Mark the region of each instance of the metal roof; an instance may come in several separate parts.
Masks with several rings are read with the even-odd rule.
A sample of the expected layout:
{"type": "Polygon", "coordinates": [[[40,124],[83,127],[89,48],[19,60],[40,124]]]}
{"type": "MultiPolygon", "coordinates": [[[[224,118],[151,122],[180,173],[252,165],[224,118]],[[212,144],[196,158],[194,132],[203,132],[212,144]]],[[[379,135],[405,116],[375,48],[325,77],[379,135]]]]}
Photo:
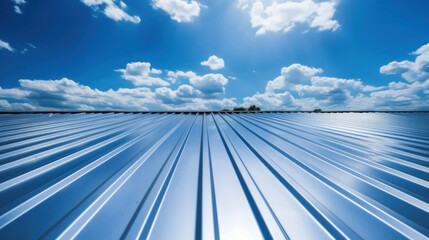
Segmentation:
{"type": "Polygon", "coordinates": [[[0,114],[0,239],[72,238],[85,239],[202,239],[359,239],[429,239],[429,113],[206,113],[171,114],[163,113],[127,114],[81,113],[77,114],[0,114]]]}

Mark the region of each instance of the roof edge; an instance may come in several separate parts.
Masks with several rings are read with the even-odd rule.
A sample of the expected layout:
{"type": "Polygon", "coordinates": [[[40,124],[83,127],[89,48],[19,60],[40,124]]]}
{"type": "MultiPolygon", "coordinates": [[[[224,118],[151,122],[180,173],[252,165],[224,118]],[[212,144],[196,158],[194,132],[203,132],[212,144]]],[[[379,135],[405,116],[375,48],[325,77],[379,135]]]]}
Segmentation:
{"type": "Polygon", "coordinates": [[[94,111],[0,111],[0,114],[48,114],[52,113],[61,114],[68,114],[91,113],[103,113],[101,114],[114,113],[137,114],[139,113],[148,114],[160,113],[177,114],[183,113],[185,114],[208,113],[429,113],[429,109],[428,111],[347,111],[292,111],[278,110],[256,111],[125,111],[103,110],[98,110],[94,111]]]}

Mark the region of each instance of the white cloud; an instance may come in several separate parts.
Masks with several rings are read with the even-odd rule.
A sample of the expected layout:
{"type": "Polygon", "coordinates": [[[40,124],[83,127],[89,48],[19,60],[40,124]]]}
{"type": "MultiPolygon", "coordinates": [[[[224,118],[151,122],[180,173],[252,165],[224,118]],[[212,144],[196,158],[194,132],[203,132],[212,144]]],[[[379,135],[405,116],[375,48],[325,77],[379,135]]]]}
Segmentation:
{"type": "Polygon", "coordinates": [[[120,8],[115,5],[109,5],[105,8],[104,13],[105,15],[110,18],[116,21],[129,21],[134,23],[138,23],[141,21],[139,17],[137,16],[131,16],[124,12],[123,9],[120,8]]]}
{"type": "MultiPolygon", "coordinates": [[[[188,80],[190,85],[181,85],[178,90],[181,90],[182,98],[185,93],[185,86],[192,87],[193,95],[196,96],[207,99],[212,98],[217,98],[225,92],[225,87],[229,80],[221,74],[210,73],[201,76],[192,71],[173,71],[165,70],[167,74],[162,74],[162,71],[151,67],[150,62],[133,62],[127,64],[125,69],[114,70],[122,73],[122,78],[132,81],[134,85],[139,86],[143,85],[150,86],[156,85],[163,86],[168,86],[171,84],[176,84],[181,82],[179,81],[188,80]]],[[[165,94],[165,89],[161,89],[162,93],[165,94]]],[[[187,92],[192,92],[188,87],[187,92]]]]}
{"type": "MultiPolygon", "coordinates": [[[[289,0],[279,3],[276,1],[272,2],[271,5],[265,7],[261,1],[257,1],[253,3],[250,13],[251,17],[251,23],[253,28],[258,28],[256,35],[260,35],[264,34],[268,31],[278,32],[279,31],[287,32],[293,29],[298,24],[306,24],[311,28],[316,28],[320,31],[329,30],[335,31],[340,27],[339,23],[335,20],[333,18],[335,11],[336,1],[333,0],[321,2],[316,2],[312,0],[296,1],[289,0]]],[[[239,7],[247,9],[245,2],[250,2],[248,1],[240,1],[239,7]]]]}
{"type": "Polygon", "coordinates": [[[203,61],[202,60],[201,65],[210,67],[211,70],[218,70],[224,68],[224,61],[223,59],[218,57],[214,55],[213,55],[209,57],[207,61],[203,61]]]}
{"type": "Polygon", "coordinates": [[[22,12],[19,6],[15,5],[14,7],[14,11],[18,14],[22,14],[22,12]]]}
{"type": "Polygon", "coordinates": [[[380,73],[389,75],[394,74],[401,74],[402,78],[403,78],[409,82],[414,82],[416,81],[423,82],[429,79],[429,42],[411,54],[417,55],[417,56],[414,62],[406,60],[399,62],[395,61],[388,63],[390,64],[385,65],[380,68],[380,73]]]}
{"type": "Polygon", "coordinates": [[[235,98],[212,99],[206,99],[196,98],[190,103],[185,104],[184,107],[183,107],[179,109],[186,110],[219,110],[227,108],[231,108],[238,105],[235,102],[235,98]]]}
{"type": "Polygon", "coordinates": [[[22,5],[26,4],[26,1],[24,0],[12,0],[12,1],[15,5],[14,4],[14,9],[15,13],[20,14],[22,14],[22,11],[20,6],[18,5],[22,5]]]}
{"type": "Polygon", "coordinates": [[[398,74],[409,83],[401,82],[391,82],[383,86],[376,87],[370,85],[366,85],[358,79],[346,79],[322,76],[317,76],[323,72],[322,69],[310,67],[299,64],[293,64],[287,67],[282,68],[281,75],[270,81],[267,84],[265,93],[257,93],[250,97],[244,98],[244,105],[256,104],[260,106],[264,109],[298,109],[311,110],[315,108],[319,108],[331,110],[428,110],[429,102],[429,44],[426,44],[411,54],[417,55],[415,61],[394,61],[380,68],[380,72],[384,74],[398,74]],[[282,97],[290,95],[286,100],[282,97]]]}
{"type": "Polygon", "coordinates": [[[133,85],[140,86],[144,85],[148,86],[157,85],[166,86],[170,84],[168,82],[158,77],[154,77],[153,75],[157,75],[162,73],[162,71],[154,68],[151,68],[151,64],[148,62],[133,62],[127,64],[125,69],[120,69],[115,71],[122,72],[122,78],[132,81],[133,85]]]}
{"type": "Polygon", "coordinates": [[[372,92],[368,95],[361,94],[352,100],[349,104],[350,108],[357,109],[363,109],[390,110],[428,110],[429,102],[429,80],[425,82],[414,82],[410,84],[401,82],[392,82],[388,84],[388,88],[380,91],[376,91],[372,92]]]}
{"type": "Polygon", "coordinates": [[[167,80],[172,81],[170,82],[174,83],[180,78],[188,78],[188,79],[192,78],[197,77],[197,74],[191,71],[183,72],[185,71],[177,71],[175,72],[171,71],[167,71],[167,80]]]}
{"type": "Polygon", "coordinates": [[[273,92],[259,93],[259,92],[254,95],[249,97],[245,97],[243,100],[243,105],[247,107],[251,105],[261,106],[264,110],[276,109],[280,110],[289,109],[296,109],[297,107],[294,102],[295,100],[293,96],[288,92],[286,91],[287,92],[279,93],[271,93],[273,92]]]}
{"type": "Polygon", "coordinates": [[[203,95],[200,91],[195,89],[191,86],[187,85],[181,85],[177,90],[173,90],[169,88],[165,87],[163,87],[155,89],[155,97],[160,100],[165,104],[172,104],[174,105],[188,103],[193,102],[196,98],[200,99],[203,95]]]}
{"type": "Polygon", "coordinates": [[[200,10],[200,5],[198,2],[191,0],[193,1],[181,0],[153,0],[153,6],[156,10],[158,8],[163,10],[169,14],[172,19],[180,23],[181,22],[191,22],[193,21],[195,17],[199,16],[200,10]]]}
{"type": "Polygon", "coordinates": [[[30,93],[30,92],[20,89],[16,88],[6,89],[4,89],[0,87],[0,98],[20,98],[27,97],[30,93]]]}
{"type": "Polygon", "coordinates": [[[199,97],[203,94],[198,90],[194,89],[192,86],[188,85],[181,85],[177,90],[177,96],[185,98],[187,98],[199,97]]]}
{"type": "Polygon", "coordinates": [[[37,80],[21,79],[17,88],[6,89],[0,88],[0,110],[7,110],[90,110],[218,110],[236,106],[235,98],[222,98],[228,80],[221,74],[208,74],[201,76],[191,71],[163,71],[151,67],[150,62],[132,62],[127,64],[125,69],[115,70],[122,73],[122,78],[129,80],[137,86],[143,85],[150,86],[162,86],[154,89],[145,87],[110,89],[106,91],[91,88],[66,78],[55,80],[37,80]],[[169,83],[164,78],[175,80],[179,79],[188,81],[190,83],[180,85],[176,88],[166,87],[169,83]]]}
{"type": "MultiPolygon", "coordinates": [[[[391,82],[384,86],[377,87],[369,85],[365,85],[362,81],[354,79],[346,79],[322,76],[317,76],[323,72],[322,69],[310,67],[299,64],[293,64],[281,69],[281,75],[270,81],[267,84],[265,93],[257,93],[252,96],[243,99],[243,105],[248,106],[254,104],[261,107],[266,110],[312,110],[316,108],[321,108],[327,110],[412,110],[427,109],[429,105],[429,79],[423,82],[417,80],[411,81],[411,84],[402,82],[391,82]]],[[[423,54],[420,48],[417,54],[423,54]]],[[[403,73],[398,70],[397,74],[403,73]]]]}
{"type": "Polygon", "coordinates": [[[408,87],[409,85],[407,83],[401,82],[391,82],[388,84],[388,88],[396,90],[399,89],[403,89],[408,87]]]}
{"type": "Polygon", "coordinates": [[[132,16],[125,12],[126,5],[123,1],[111,0],[81,0],[84,4],[90,7],[95,11],[101,11],[108,17],[116,21],[128,21],[134,23],[139,23],[141,20],[139,16],[132,16]]]}
{"type": "Polygon", "coordinates": [[[191,85],[202,94],[206,98],[214,97],[225,92],[225,87],[228,82],[227,78],[221,74],[217,74],[211,73],[201,76],[197,75],[195,72],[189,71],[186,72],[182,71],[178,71],[174,72],[169,70],[167,74],[169,81],[174,82],[180,78],[184,78],[188,79],[191,85]]]}
{"type": "Polygon", "coordinates": [[[31,110],[44,110],[48,111],[55,110],[137,110],[143,111],[145,110],[219,110],[237,105],[233,98],[213,99],[206,99],[200,91],[188,85],[181,85],[176,91],[166,87],[157,88],[153,91],[148,88],[120,88],[117,90],[110,89],[106,91],[91,88],[66,78],[58,80],[33,80],[23,79],[19,80],[19,88],[4,89],[0,87],[0,110],[20,111],[31,110]]]}
{"type": "Polygon", "coordinates": [[[197,89],[201,91],[203,93],[208,95],[224,93],[225,92],[225,88],[224,87],[228,82],[227,78],[226,78],[221,74],[215,74],[211,73],[201,76],[197,76],[189,79],[191,84],[197,89]]]}
{"type": "Polygon", "coordinates": [[[175,91],[171,89],[166,87],[161,87],[163,88],[159,88],[155,89],[155,97],[160,100],[165,104],[181,104],[186,102],[186,99],[181,98],[177,96],[177,91],[175,91]]]}
{"type": "Polygon", "coordinates": [[[6,100],[0,99],[0,108],[1,110],[12,111],[33,111],[37,109],[35,107],[28,103],[11,103],[6,100]]]}
{"type": "MultiPolygon", "coordinates": [[[[135,85],[162,86],[153,90],[149,88],[122,88],[115,90],[102,91],[85,86],[65,78],[58,80],[19,80],[19,88],[4,89],[0,87],[0,108],[4,110],[102,110],[106,109],[127,110],[215,110],[237,106],[235,98],[221,98],[228,81],[222,74],[216,74],[212,73],[201,76],[192,71],[162,71],[151,67],[149,62],[135,62],[127,64],[126,69],[116,70],[122,73],[122,78],[132,81],[135,85]],[[171,82],[179,80],[185,80],[190,82],[180,85],[176,88],[166,87],[169,83],[163,76],[171,82]]],[[[282,68],[280,75],[268,82],[264,93],[257,93],[243,99],[243,106],[256,105],[265,110],[312,110],[316,108],[321,108],[325,110],[428,110],[429,102],[429,78],[421,79],[428,73],[427,60],[428,45],[424,45],[412,54],[417,54],[416,61],[399,62],[382,67],[384,74],[400,74],[407,82],[391,82],[383,86],[373,86],[364,84],[360,79],[350,79],[322,76],[323,69],[298,64],[294,64],[282,68]],[[409,72],[413,74],[404,74],[409,72]]]]}
{"type": "Polygon", "coordinates": [[[92,89],[87,86],[81,85],[67,78],[57,80],[33,80],[23,79],[19,80],[20,88],[10,89],[0,89],[0,98],[3,98],[3,101],[14,100],[15,102],[10,104],[9,110],[15,109],[19,111],[18,107],[34,110],[91,110],[104,109],[127,110],[131,109],[140,110],[147,110],[148,108],[144,106],[156,102],[153,98],[153,93],[147,88],[123,89],[103,91],[96,89],[92,89]]]}
{"type": "Polygon", "coordinates": [[[235,98],[227,98],[219,99],[207,98],[205,94],[200,91],[189,85],[181,85],[176,91],[166,87],[163,87],[155,89],[155,98],[160,101],[165,109],[186,110],[218,110],[226,108],[230,108],[238,105],[234,102],[235,98]]]}
{"type": "Polygon", "coordinates": [[[315,68],[309,67],[299,64],[293,64],[287,67],[283,67],[281,70],[281,75],[273,80],[268,82],[266,89],[267,93],[273,91],[277,89],[284,89],[288,86],[292,84],[305,84],[310,83],[312,77],[317,74],[323,72],[323,70],[319,68],[315,68]]]}
{"type": "Polygon", "coordinates": [[[4,49],[3,48],[12,52],[15,52],[15,49],[10,46],[10,44],[4,41],[0,40],[0,49],[4,49]]]}

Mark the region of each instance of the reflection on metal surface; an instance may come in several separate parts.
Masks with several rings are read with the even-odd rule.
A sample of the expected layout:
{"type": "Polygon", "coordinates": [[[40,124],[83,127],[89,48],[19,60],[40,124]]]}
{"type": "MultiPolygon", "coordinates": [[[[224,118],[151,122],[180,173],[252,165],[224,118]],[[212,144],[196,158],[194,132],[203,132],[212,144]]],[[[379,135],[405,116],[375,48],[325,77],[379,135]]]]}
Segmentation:
{"type": "Polygon", "coordinates": [[[333,114],[291,113],[276,113],[236,114],[232,113],[156,114],[10,114],[0,115],[0,239],[74,238],[83,239],[281,239],[358,239],[428,239],[429,233],[429,114],[421,113],[396,114],[382,113],[339,113],[333,114]]]}

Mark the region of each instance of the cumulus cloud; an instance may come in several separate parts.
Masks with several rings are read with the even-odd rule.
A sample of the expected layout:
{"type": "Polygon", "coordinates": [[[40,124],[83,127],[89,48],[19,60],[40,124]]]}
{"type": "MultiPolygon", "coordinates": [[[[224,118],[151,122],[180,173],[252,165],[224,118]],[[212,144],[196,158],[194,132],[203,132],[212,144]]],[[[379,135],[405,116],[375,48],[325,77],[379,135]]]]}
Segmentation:
{"type": "Polygon", "coordinates": [[[377,86],[365,85],[360,79],[346,79],[324,76],[320,76],[324,70],[318,68],[310,67],[299,64],[293,64],[287,67],[281,68],[281,75],[270,81],[267,84],[265,93],[257,93],[254,95],[243,99],[245,105],[255,104],[261,106],[265,109],[296,109],[311,110],[315,108],[320,108],[334,110],[428,110],[429,104],[429,43],[411,53],[416,56],[415,61],[394,61],[380,68],[381,74],[399,74],[407,82],[390,82],[383,86],[377,86]]]}
{"type": "Polygon", "coordinates": [[[155,89],[155,98],[162,103],[165,109],[173,110],[218,110],[226,108],[230,108],[236,106],[235,98],[206,98],[206,95],[197,89],[189,85],[181,85],[178,89],[174,90],[166,87],[163,87],[155,89]]]}
{"type": "Polygon", "coordinates": [[[37,109],[29,103],[11,103],[6,100],[0,99],[0,108],[1,110],[12,111],[33,111],[37,109]]]}
{"type": "Polygon", "coordinates": [[[225,87],[228,82],[227,78],[221,74],[216,74],[210,73],[202,76],[198,75],[194,72],[190,71],[185,72],[183,71],[178,71],[174,72],[169,70],[167,74],[169,80],[173,82],[180,78],[184,78],[189,80],[190,84],[197,90],[207,98],[214,97],[225,92],[225,87]]]}
{"type": "Polygon", "coordinates": [[[132,16],[125,12],[126,7],[127,7],[125,3],[123,1],[113,0],[81,0],[84,4],[90,7],[95,11],[99,11],[102,12],[108,17],[116,21],[126,21],[134,23],[139,23],[141,20],[139,16],[132,16]]]}
{"type": "Polygon", "coordinates": [[[106,91],[91,88],[66,78],[56,80],[38,80],[20,79],[18,88],[4,89],[0,87],[0,110],[7,110],[19,111],[30,110],[47,110],[45,111],[57,110],[137,110],[143,111],[148,110],[208,110],[219,109],[236,105],[233,98],[213,99],[204,99],[202,93],[195,89],[189,85],[181,85],[176,91],[166,87],[157,88],[153,91],[148,88],[120,88],[117,90],[110,89],[106,91]]]}
{"type": "Polygon", "coordinates": [[[427,95],[429,80],[423,83],[417,82],[410,84],[399,82],[391,82],[386,86],[376,87],[364,84],[362,81],[354,79],[346,79],[322,76],[316,76],[322,72],[322,69],[314,68],[297,64],[290,65],[292,66],[282,68],[281,75],[268,82],[265,93],[257,93],[250,97],[243,98],[244,105],[247,106],[255,104],[265,109],[288,110],[294,109],[307,110],[311,110],[315,108],[321,108],[331,110],[400,110],[419,109],[427,104],[428,100],[427,95]]]}
{"type": "Polygon", "coordinates": [[[390,64],[385,65],[380,68],[380,73],[389,75],[396,74],[401,74],[402,78],[403,78],[409,82],[413,82],[417,81],[422,82],[429,80],[429,43],[412,52],[413,55],[417,55],[414,62],[406,60],[399,62],[395,61],[388,63],[390,64]]]}
{"type": "MultiPolygon", "coordinates": [[[[58,80],[35,80],[21,79],[17,88],[4,89],[0,87],[0,110],[94,110],[98,109],[131,110],[215,110],[237,106],[235,98],[222,98],[228,81],[222,74],[216,74],[212,73],[201,76],[192,71],[162,71],[151,67],[149,62],[135,62],[127,64],[126,69],[116,70],[122,73],[122,78],[132,81],[135,85],[160,86],[153,90],[145,87],[129,88],[121,88],[117,90],[100,91],[65,78],[58,80]],[[166,85],[180,80],[189,82],[174,88],[166,85]]],[[[429,45],[424,45],[412,54],[418,55],[415,61],[399,62],[395,65],[390,63],[382,67],[382,73],[389,74],[399,74],[403,77],[404,81],[389,82],[382,86],[375,86],[367,85],[359,79],[351,79],[323,76],[323,69],[299,64],[294,64],[282,68],[279,75],[272,80],[268,81],[264,92],[245,97],[242,102],[243,106],[256,105],[265,110],[312,110],[316,108],[321,108],[325,110],[428,110],[429,102],[429,78],[423,78],[428,72],[426,57],[429,45]]]]}
{"type": "Polygon", "coordinates": [[[8,50],[12,52],[15,52],[15,49],[10,46],[10,44],[4,41],[0,40],[0,49],[4,49],[8,50]]]}
{"type": "Polygon", "coordinates": [[[174,83],[180,78],[188,78],[188,79],[192,78],[197,77],[197,74],[195,72],[189,71],[185,72],[180,70],[175,72],[173,71],[168,71],[167,74],[167,80],[172,81],[170,82],[174,83]]]}
{"type": "MultiPolygon", "coordinates": [[[[293,29],[298,24],[305,24],[312,28],[316,28],[320,31],[330,30],[335,31],[341,26],[337,21],[333,19],[335,11],[336,1],[332,0],[330,1],[318,2],[311,0],[295,1],[287,0],[280,3],[276,1],[272,2],[270,6],[266,6],[260,1],[253,2],[250,12],[252,28],[258,28],[256,35],[260,35],[264,34],[268,31],[278,32],[279,31],[287,32],[293,29]]],[[[239,7],[246,10],[249,3],[253,1],[245,1],[241,0],[239,3],[239,7]]]]}
{"type": "Polygon", "coordinates": [[[162,71],[151,67],[150,62],[133,62],[127,64],[125,69],[114,70],[122,73],[122,78],[128,80],[132,81],[134,85],[139,86],[145,85],[146,86],[153,86],[157,85],[162,86],[168,86],[175,83],[180,79],[189,81],[189,85],[192,86],[195,91],[198,91],[198,96],[205,98],[214,98],[218,97],[225,92],[225,87],[228,82],[227,78],[221,74],[210,73],[201,76],[192,71],[171,71],[167,70],[163,77],[162,71]]]}
{"type": "Polygon", "coordinates": [[[402,82],[392,82],[388,84],[388,87],[380,91],[375,91],[368,94],[360,94],[349,102],[349,107],[353,109],[364,109],[387,110],[428,110],[429,102],[429,80],[424,82],[414,82],[410,84],[402,82]]]}
{"type": "Polygon", "coordinates": [[[166,86],[170,84],[168,82],[158,77],[154,77],[154,75],[158,75],[162,73],[162,71],[154,68],[151,68],[151,64],[148,62],[133,62],[127,64],[125,69],[119,69],[115,71],[122,72],[122,78],[129,80],[135,85],[138,86],[146,85],[147,86],[157,85],[166,86]]]}
{"type": "Polygon", "coordinates": [[[181,0],[153,0],[153,7],[156,9],[161,9],[168,13],[172,19],[180,23],[181,22],[191,22],[193,21],[195,17],[199,16],[200,10],[200,5],[198,2],[191,0],[193,1],[181,0]]]}
{"type": "Polygon", "coordinates": [[[193,102],[192,101],[196,98],[200,98],[202,96],[201,92],[193,88],[192,86],[188,85],[181,85],[177,90],[173,90],[169,88],[165,87],[163,87],[155,89],[155,97],[160,100],[165,104],[174,104],[174,105],[193,102]]]}
{"type": "Polygon", "coordinates": [[[235,98],[222,98],[228,80],[221,74],[207,74],[201,76],[191,71],[163,71],[151,67],[150,62],[133,62],[127,64],[125,69],[115,70],[122,73],[122,78],[129,80],[137,86],[143,85],[152,87],[119,88],[118,90],[111,90],[103,91],[86,86],[66,78],[55,80],[39,80],[21,79],[17,88],[4,89],[0,87],[0,110],[14,110],[18,111],[27,110],[134,110],[217,110],[236,106],[235,98]],[[168,86],[178,79],[188,82],[180,85],[175,88],[168,86]],[[174,80],[165,80],[165,78],[174,80]]]}
{"type": "Polygon", "coordinates": [[[104,109],[127,110],[133,109],[138,110],[148,110],[145,106],[151,103],[155,103],[152,92],[147,88],[123,89],[103,91],[96,89],[92,89],[87,86],[81,85],[67,78],[63,78],[59,80],[35,80],[23,79],[19,80],[20,88],[4,89],[0,88],[0,97],[4,103],[2,107],[3,110],[95,110],[104,109]],[[14,101],[11,103],[8,101],[14,101]]]}
{"type": "Polygon", "coordinates": [[[206,99],[196,98],[190,103],[186,104],[185,103],[183,107],[180,107],[181,110],[218,110],[230,108],[231,108],[238,105],[235,102],[235,98],[231,98],[213,99],[206,99]]]}
{"type": "Polygon", "coordinates": [[[224,61],[223,59],[218,57],[214,55],[213,55],[209,57],[207,61],[203,61],[202,60],[201,65],[210,67],[211,70],[218,70],[224,68],[224,61]]]}
{"type": "Polygon", "coordinates": [[[268,82],[264,93],[256,93],[255,95],[243,99],[245,105],[257,105],[261,106],[265,109],[310,109],[323,106],[329,109],[346,106],[355,96],[362,92],[368,91],[368,89],[377,89],[376,87],[365,85],[359,80],[351,79],[344,79],[331,77],[317,76],[323,72],[323,69],[306,66],[299,64],[293,64],[281,69],[281,75],[268,82]]]}
{"type": "Polygon", "coordinates": [[[197,76],[189,79],[191,84],[197,89],[201,91],[203,93],[208,95],[215,94],[224,93],[225,91],[225,86],[228,82],[227,78],[226,78],[221,74],[215,74],[211,73],[201,76],[197,76]]]}
{"type": "Polygon", "coordinates": [[[299,64],[293,64],[287,67],[283,67],[281,70],[281,75],[273,80],[268,82],[266,89],[267,92],[271,92],[277,89],[284,89],[290,85],[299,84],[306,84],[310,82],[312,77],[317,74],[323,72],[323,70],[319,68],[315,68],[309,67],[299,64]]]}
{"type": "Polygon", "coordinates": [[[201,97],[201,92],[198,90],[193,88],[192,86],[188,85],[180,85],[176,92],[177,94],[177,96],[185,98],[201,97]]]}
{"type": "Polygon", "coordinates": [[[155,89],[155,97],[160,100],[165,104],[182,104],[189,101],[185,98],[182,98],[177,95],[177,89],[176,91],[166,87],[161,87],[163,88],[159,88],[155,89]]]}
{"type": "Polygon", "coordinates": [[[249,97],[245,97],[243,100],[245,106],[255,105],[261,107],[265,110],[276,109],[280,110],[283,109],[292,109],[296,108],[295,101],[295,100],[291,93],[287,92],[279,93],[275,93],[271,92],[261,93],[258,92],[254,95],[249,97]]]}

